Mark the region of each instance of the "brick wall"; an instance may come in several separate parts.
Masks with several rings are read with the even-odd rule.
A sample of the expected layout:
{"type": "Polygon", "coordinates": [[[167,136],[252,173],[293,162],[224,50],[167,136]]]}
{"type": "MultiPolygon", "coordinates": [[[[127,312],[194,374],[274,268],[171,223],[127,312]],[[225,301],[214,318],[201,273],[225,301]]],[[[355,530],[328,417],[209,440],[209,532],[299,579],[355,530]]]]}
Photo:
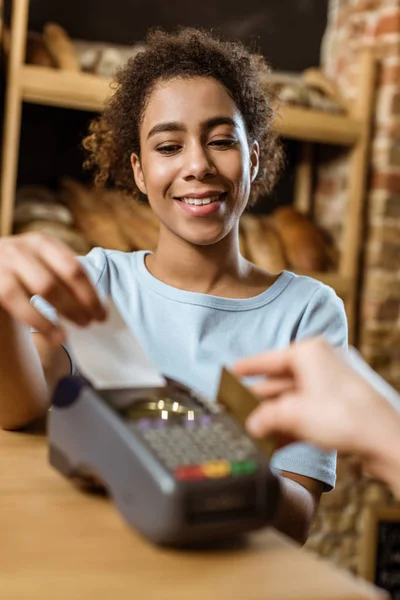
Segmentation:
{"type": "MultiPolygon", "coordinates": [[[[364,260],[360,323],[360,350],[371,365],[394,386],[400,389],[400,0],[330,0],[328,23],[321,48],[321,60],[324,70],[339,86],[343,94],[350,99],[356,98],[358,74],[358,58],[360,50],[367,45],[375,49],[380,61],[372,146],[371,170],[366,201],[366,226],[363,253],[364,260]]],[[[352,570],[357,571],[365,518],[365,507],[374,503],[393,502],[392,496],[384,486],[373,482],[363,475],[356,461],[339,457],[337,489],[325,496],[309,542],[308,547],[352,570]]],[[[346,154],[339,150],[324,148],[321,152],[322,161],[319,168],[316,196],[316,217],[332,234],[339,246],[344,203],[346,199],[348,172],[346,154]]]]}
{"type": "MultiPolygon", "coordinates": [[[[387,380],[400,389],[400,0],[331,0],[328,25],[322,44],[322,64],[327,74],[335,80],[348,98],[353,99],[357,93],[358,57],[360,50],[366,45],[374,47],[380,59],[380,64],[372,145],[372,162],[369,186],[366,202],[366,217],[367,225],[365,233],[363,287],[362,292],[360,349],[365,357],[387,380]]],[[[332,231],[340,246],[340,226],[346,194],[347,174],[346,160],[340,150],[333,155],[325,155],[320,169],[317,189],[316,212],[322,224],[332,231]]]]}

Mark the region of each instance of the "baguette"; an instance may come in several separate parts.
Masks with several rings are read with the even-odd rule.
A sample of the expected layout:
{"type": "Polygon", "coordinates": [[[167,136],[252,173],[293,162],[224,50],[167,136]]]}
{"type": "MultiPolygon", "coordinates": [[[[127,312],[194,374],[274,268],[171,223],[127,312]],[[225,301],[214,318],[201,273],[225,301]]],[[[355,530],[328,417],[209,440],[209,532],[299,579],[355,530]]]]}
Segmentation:
{"type": "Polygon", "coordinates": [[[287,268],[288,266],[283,246],[278,234],[270,222],[264,217],[246,214],[242,217],[241,223],[245,233],[245,238],[247,250],[247,258],[257,265],[272,273],[278,273],[287,268]]]}
{"type": "Polygon", "coordinates": [[[28,186],[23,186],[19,188],[16,193],[16,203],[23,202],[37,202],[42,204],[47,203],[51,204],[57,202],[57,196],[55,192],[46,187],[38,185],[30,185],[28,186]]]}
{"type": "Polygon", "coordinates": [[[131,251],[131,245],[116,221],[115,216],[107,204],[101,201],[101,196],[96,196],[93,191],[87,188],[83,185],[71,179],[64,179],[62,182],[62,188],[61,197],[72,213],[74,218],[76,228],[80,231],[93,246],[96,246],[123,251],[131,251]]]}
{"type": "Polygon", "coordinates": [[[26,55],[26,63],[40,66],[49,67],[54,67],[55,63],[45,43],[41,34],[34,32],[28,32],[27,38],[26,55]]]}
{"type": "Polygon", "coordinates": [[[63,224],[58,222],[54,222],[37,220],[29,223],[24,223],[16,226],[15,233],[40,232],[46,233],[65,243],[68,246],[78,255],[85,255],[90,251],[91,247],[90,243],[87,240],[80,232],[70,228],[63,224]]]}
{"type": "Polygon", "coordinates": [[[332,100],[342,109],[345,111],[349,111],[349,103],[341,93],[336,84],[323,73],[320,69],[314,68],[309,68],[304,71],[302,75],[303,80],[311,87],[319,91],[332,100]]]}
{"type": "Polygon", "coordinates": [[[73,224],[73,217],[69,209],[61,203],[44,203],[37,201],[24,200],[16,204],[14,215],[14,224],[19,225],[39,220],[42,221],[57,222],[69,226],[73,224]]]}
{"type": "Polygon", "coordinates": [[[79,60],[76,54],[71,40],[66,30],[59,25],[54,23],[49,23],[44,26],[43,33],[44,42],[56,66],[61,69],[77,72],[81,71],[79,60]]]}
{"type": "Polygon", "coordinates": [[[306,272],[325,271],[329,269],[332,265],[327,243],[322,232],[304,215],[291,207],[280,207],[272,215],[272,221],[283,243],[286,255],[291,267],[297,270],[306,272]]]}
{"type": "Polygon", "coordinates": [[[118,192],[107,192],[102,195],[112,210],[119,225],[122,230],[134,249],[141,250],[149,250],[153,251],[157,247],[159,235],[159,223],[150,206],[138,203],[131,198],[118,192]]]}

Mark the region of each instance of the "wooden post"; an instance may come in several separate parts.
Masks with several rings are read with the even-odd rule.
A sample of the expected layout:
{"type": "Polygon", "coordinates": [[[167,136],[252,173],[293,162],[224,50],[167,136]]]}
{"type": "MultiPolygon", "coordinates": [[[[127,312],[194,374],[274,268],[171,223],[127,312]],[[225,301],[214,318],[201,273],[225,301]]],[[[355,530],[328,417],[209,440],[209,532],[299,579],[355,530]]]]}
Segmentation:
{"type": "Polygon", "coordinates": [[[4,118],[4,131],[1,175],[0,208],[0,235],[9,235],[12,230],[13,211],[15,196],[20,138],[20,128],[21,122],[22,100],[20,85],[20,69],[24,62],[25,56],[26,42],[28,23],[29,0],[14,0],[13,5],[11,29],[11,39],[7,78],[7,87],[4,118]]]}
{"type": "Polygon", "coordinates": [[[349,325],[350,343],[356,343],[357,339],[356,322],[359,294],[360,276],[360,266],[362,243],[362,234],[364,223],[363,215],[366,195],[366,186],[370,161],[370,147],[372,120],[374,105],[375,87],[377,68],[377,62],[371,49],[367,49],[362,52],[360,63],[360,79],[357,99],[353,106],[353,117],[361,121],[362,127],[360,139],[350,151],[350,171],[348,196],[344,218],[343,242],[339,269],[340,275],[347,279],[350,285],[349,295],[345,301],[349,325]]]}
{"type": "Polygon", "coordinates": [[[306,215],[310,215],[312,211],[313,178],[313,160],[314,150],[313,145],[309,142],[303,142],[300,147],[300,159],[297,165],[295,178],[294,201],[295,208],[306,215]]]}

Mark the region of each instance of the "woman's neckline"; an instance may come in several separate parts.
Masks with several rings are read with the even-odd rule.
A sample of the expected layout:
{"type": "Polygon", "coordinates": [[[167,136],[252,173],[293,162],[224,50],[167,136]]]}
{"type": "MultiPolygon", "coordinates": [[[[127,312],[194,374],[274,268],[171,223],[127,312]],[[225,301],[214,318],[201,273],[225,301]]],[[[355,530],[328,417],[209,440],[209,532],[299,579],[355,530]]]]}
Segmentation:
{"type": "Polygon", "coordinates": [[[189,304],[193,304],[228,310],[246,310],[260,306],[273,301],[279,295],[280,295],[294,277],[293,273],[286,271],[282,271],[271,285],[266,289],[260,293],[254,296],[243,298],[236,298],[217,296],[205,293],[185,290],[180,288],[174,287],[162,281],[151,274],[146,265],[146,256],[152,253],[148,251],[138,251],[133,254],[136,258],[136,266],[140,274],[140,282],[157,294],[163,296],[172,300],[189,304]]]}

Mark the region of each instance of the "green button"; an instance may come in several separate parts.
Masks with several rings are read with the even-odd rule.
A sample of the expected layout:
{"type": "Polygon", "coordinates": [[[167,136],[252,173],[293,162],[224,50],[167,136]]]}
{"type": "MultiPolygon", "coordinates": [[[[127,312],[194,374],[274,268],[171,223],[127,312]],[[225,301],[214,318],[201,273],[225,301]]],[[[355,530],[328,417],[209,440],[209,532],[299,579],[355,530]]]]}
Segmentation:
{"type": "Polygon", "coordinates": [[[243,461],[243,465],[242,467],[245,473],[250,474],[256,471],[257,469],[257,462],[254,460],[243,461]]]}
{"type": "Polygon", "coordinates": [[[257,462],[254,460],[246,460],[248,461],[234,462],[231,465],[231,469],[232,475],[244,475],[251,474],[256,471],[257,467],[257,462]]]}
{"type": "Polygon", "coordinates": [[[241,475],[242,473],[242,471],[241,467],[242,463],[238,462],[232,462],[231,465],[231,471],[232,475],[241,475]]]}

